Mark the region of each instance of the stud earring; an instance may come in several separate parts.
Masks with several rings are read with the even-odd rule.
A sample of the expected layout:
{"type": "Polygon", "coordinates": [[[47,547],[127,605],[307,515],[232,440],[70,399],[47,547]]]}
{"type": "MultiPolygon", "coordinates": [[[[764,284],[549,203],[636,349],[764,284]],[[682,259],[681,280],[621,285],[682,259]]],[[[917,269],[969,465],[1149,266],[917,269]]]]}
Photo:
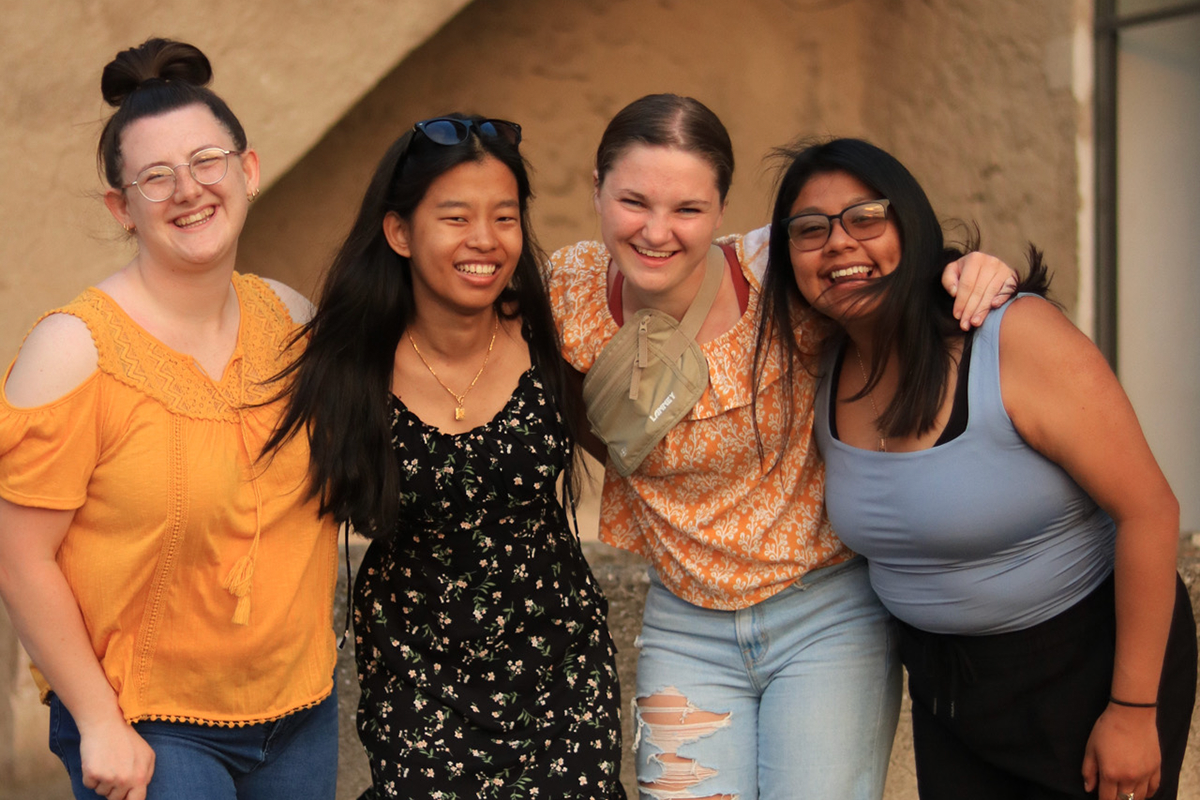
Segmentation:
{"type": "Polygon", "coordinates": [[[131,234],[135,232],[136,226],[132,224],[123,224],[123,227],[127,234],[131,234]]]}
{"type": "Polygon", "coordinates": [[[256,186],[247,196],[247,202],[252,203],[259,195],[260,191],[256,186]]]}

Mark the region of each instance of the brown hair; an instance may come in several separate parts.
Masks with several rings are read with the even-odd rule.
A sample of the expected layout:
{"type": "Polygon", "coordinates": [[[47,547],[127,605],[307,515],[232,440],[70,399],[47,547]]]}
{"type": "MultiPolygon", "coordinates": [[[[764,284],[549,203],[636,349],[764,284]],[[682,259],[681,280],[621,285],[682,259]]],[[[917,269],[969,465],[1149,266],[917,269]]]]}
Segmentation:
{"type": "Polygon", "coordinates": [[[122,188],[121,174],[123,163],[120,144],[121,135],[129,124],[141,118],[159,115],[194,104],[205,105],[228,131],[239,151],[247,149],[247,140],[243,127],[226,103],[206,86],[212,78],[212,69],[207,57],[191,44],[152,37],[139,46],[121,52],[104,68],[101,80],[101,91],[105,102],[118,109],[103,127],[97,150],[97,165],[111,187],[122,188]]]}
{"type": "Polygon", "coordinates": [[[671,94],[654,94],[645,96],[629,104],[613,117],[601,138],[596,157],[596,171],[600,184],[626,149],[635,144],[671,147],[696,154],[714,169],[720,199],[723,203],[732,181],[734,162],[732,146],[728,132],[714,112],[694,98],[671,94]]]}

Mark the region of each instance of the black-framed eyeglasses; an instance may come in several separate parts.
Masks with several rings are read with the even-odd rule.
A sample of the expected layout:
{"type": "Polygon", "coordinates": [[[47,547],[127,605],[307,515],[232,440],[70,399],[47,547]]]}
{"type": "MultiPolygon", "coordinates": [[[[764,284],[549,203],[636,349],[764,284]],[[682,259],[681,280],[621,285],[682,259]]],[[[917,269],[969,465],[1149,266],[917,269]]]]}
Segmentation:
{"type": "Polygon", "coordinates": [[[833,221],[839,221],[847,235],[859,241],[869,240],[880,236],[886,228],[888,208],[891,202],[885,198],[851,205],[834,216],[815,212],[807,212],[789,217],[781,221],[780,225],[786,230],[791,246],[800,251],[818,250],[825,246],[831,234],[833,221]]]}
{"type": "Polygon", "coordinates": [[[175,194],[176,187],[176,171],[182,167],[187,167],[193,179],[198,183],[204,185],[213,185],[221,181],[228,172],[228,156],[233,155],[242,155],[243,151],[231,151],[216,147],[201,150],[195,153],[188,162],[171,167],[166,165],[156,165],[147,168],[138,173],[135,180],[129,184],[124,184],[122,188],[136,187],[143,197],[152,202],[164,202],[175,194]]]}
{"type": "Polygon", "coordinates": [[[428,139],[436,144],[448,146],[459,144],[466,140],[473,128],[481,137],[500,138],[512,145],[519,145],[522,138],[521,127],[517,123],[498,119],[477,120],[440,117],[417,122],[412,129],[425,135],[428,139]]]}

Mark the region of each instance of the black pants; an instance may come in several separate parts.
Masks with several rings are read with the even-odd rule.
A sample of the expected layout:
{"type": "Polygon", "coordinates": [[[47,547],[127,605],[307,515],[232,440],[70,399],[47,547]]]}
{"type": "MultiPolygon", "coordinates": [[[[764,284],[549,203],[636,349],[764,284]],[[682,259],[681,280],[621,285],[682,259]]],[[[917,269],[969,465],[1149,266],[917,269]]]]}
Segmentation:
{"type": "MultiPolygon", "coordinates": [[[[1089,596],[1061,614],[1029,629],[1005,634],[974,636],[930,634],[901,623],[900,652],[908,672],[919,795],[924,800],[1012,800],[1062,800],[1097,796],[1083,791],[1082,766],[1086,744],[1095,721],[1107,706],[1111,685],[1115,644],[1115,609],[1112,576],[1089,596]]],[[[1162,758],[1162,781],[1155,800],[1175,799],[1196,694],[1197,664],[1196,630],[1187,589],[1177,576],[1176,601],[1159,690],[1157,720],[1162,758]]]]}

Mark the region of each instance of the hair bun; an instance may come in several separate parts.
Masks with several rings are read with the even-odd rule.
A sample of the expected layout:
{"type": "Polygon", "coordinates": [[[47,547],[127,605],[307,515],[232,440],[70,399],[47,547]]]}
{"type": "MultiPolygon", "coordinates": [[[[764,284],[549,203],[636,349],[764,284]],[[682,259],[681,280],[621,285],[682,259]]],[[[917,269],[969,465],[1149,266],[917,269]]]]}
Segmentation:
{"type": "Polygon", "coordinates": [[[102,97],[110,106],[118,107],[132,94],[144,84],[150,81],[180,81],[199,87],[207,85],[213,76],[209,59],[196,47],[186,43],[153,37],[139,46],[120,52],[103,70],[101,82],[102,97]]]}

